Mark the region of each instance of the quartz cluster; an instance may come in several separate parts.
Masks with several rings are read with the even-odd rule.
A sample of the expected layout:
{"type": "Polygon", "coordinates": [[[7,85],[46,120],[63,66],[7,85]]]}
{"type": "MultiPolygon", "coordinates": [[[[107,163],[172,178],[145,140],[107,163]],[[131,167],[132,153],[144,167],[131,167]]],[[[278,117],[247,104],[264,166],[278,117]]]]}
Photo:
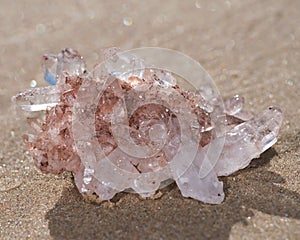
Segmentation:
{"type": "Polygon", "coordinates": [[[105,53],[106,58],[104,62],[95,66],[92,72],[87,71],[85,62],[78,52],[67,47],[57,55],[43,55],[43,64],[44,78],[51,86],[31,89],[21,92],[13,97],[13,101],[25,111],[44,111],[45,115],[43,119],[33,117],[28,119],[29,124],[34,128],[35,134],[25,134],[24,139],[37,167],[43,172],[58,174],[64,171],[69,171],[73,173],[76,185],[82,194],[90,195],[95,194],[102,200],[109,200],[118,192],[130,190],[149,198],[160,188],[173,181],[176,182],[183,196],[193,198],[208,203],[217,204],[222,202],[224,198],[223,185],[217,176],[226,176],[247,166],[253,158],[257,157],[276,142],[282,119],[282,111],[276,107],[270,107],[255,116],[244,110],[244,98],[237,95],[232,98],[223,100],[219,97],[209,101],[198,91],[188,90],[181,86],[179,80],[169,72],[152,67],[146,68],[144,60],[130,54],[119,54],[116,49],[108,49],[105,53]]]}

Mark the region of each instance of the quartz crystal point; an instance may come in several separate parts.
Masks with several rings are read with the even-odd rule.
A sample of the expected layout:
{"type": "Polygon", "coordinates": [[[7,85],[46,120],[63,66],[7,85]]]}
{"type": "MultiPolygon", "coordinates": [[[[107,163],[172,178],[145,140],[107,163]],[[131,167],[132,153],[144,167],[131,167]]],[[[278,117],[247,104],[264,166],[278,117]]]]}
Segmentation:
{"type": "Polygon", "coordinates": [[[43,57],[42,64],[44,76],[45,81],[52,85],[60,84],[64,84],[64,74],[80,76],[86,71],[86,67],[85,63],[83,59],[75,49],[67,48],[63,50],[56,56],[52,54],[45,54],[43,57]]]}
{"type": "Polygon", "coordinates": [[[193,198],[207,203],[218,204],[224,200],[223,184],[217,176],[226,176],[247,166],[253,158],[257,157],[275,143],[282,123],[282,111],[276,107],[269,107],[260,114],[254,115],[244,110],[244,98],[238,95],[223,101],[220,97],[209,101],[198,91],[193,92],[180,87],[176,79],[171,73],[154,68],[146,68],[146,62],[137,56],[129,54],[118,54],[119,50],[115,48],[109,49],[104,52],[106,59],[103,65],[96,65],[91,73],[87,72],[85,62],[78,52],[67,47],[57,55],[48,54],[43,56],[42,64],[45,81],[53,86],[36,88],[21,92],[11,99],[25,111],[38,111],[45,110],[45,119],[29,118],[28,122],[33,128],[36,134],[25,134],[24,139],[37,167],[45,173],[60,173],[67,170],[73,173],[76,185],[82,194],[90,195],[95,194],[102,200],[108,200],[114,197],[116,193],[129,190],[134,191],[144,197],[150,197],[161,187],[172,181],[176,182],[183,196],[193,198]],[[157,104],[158,98],[161,104],[157,104]]]}
{"type": "Polygon", "coordinates": [[[29,89],[22,92],[21,92],[12,98],[13,103],[14,102],[24,110],[27,111],[38,111],[45,110],[54,106],[59,102],[59,98],[60,96],[58,91],[56,87],[50,86],[46,86],[48,87],[35,88],[29,89]]]}

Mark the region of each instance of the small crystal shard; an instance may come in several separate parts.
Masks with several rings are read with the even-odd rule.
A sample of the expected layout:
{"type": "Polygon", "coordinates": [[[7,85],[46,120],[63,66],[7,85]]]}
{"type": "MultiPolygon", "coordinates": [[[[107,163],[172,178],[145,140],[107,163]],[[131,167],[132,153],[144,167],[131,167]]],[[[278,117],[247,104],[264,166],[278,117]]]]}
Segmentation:
{"type": "Polygon", "coordinates": [[[56,88],[51,86],[47,86],[47,87],[36,88],[32,88],[21,92],[12,98],[13,103],[14,102],[24,110],[27,111],[38,111],[45,110],[54,106],[58,104],[60,95],[56,88]]]}
{"type": "MultiPolygon", "coordinates": [[[[223,184],[217,176],[227,176],[249,165],[250,161],[272,146],[276,142],[283,115],[278,107],[270,107],[261,113],[254,115],[244,110],[244,98],[238,95],[224,101],[219,97],[209,96],[215,91],[207,88],[195,91],[185,88],[171,72],[147,65],[144,60],[130,53],[122,53],[116,48],[105,50],[105,64],[96,65],[91,73],[87,72],[85,62],[76,50],[66,48],[56,56],[51,54],[44,55],[42,64],[45,79],[51,86],[26,90],[13,97],[13,101],[25,111],[38,111],[45,110],[45,120],[31,118],[27,120],[36,133],[24,135],[24,139],[37,167],[45,173],[60,173],[67,170],[73,173],[76,185],[81,193],[88,195],[97,194],[101,200],[110,200],[116,193],[130,189],[144,197],[153,196],[157,190],[172,181],[176,182],[183,196],[193,198],[207,203],[218,204],[224,200],[223,184]]],[[[203,74],[202,78],[208,77],[203,74]]]]}
{"type": "Polygon", "coordinates": [[[85,73],[86,69],[86,66],[84,61],[77,51],[71,48],[64,48],[57,56],[52,54],[45,54],[42,60],[42,64],[44,76],[45,81],[51,85],[55,85],[60,83],[64,78],[64,74],[75,75],[79,76],[85,73]]]}
{"type": "Polygon", "coordinates": [[[109,48],[111,49],[106,49],[104,52],[105,58],[106,56],[105,66],[108,72],[109,73],[117,78],[129,83],[134,84],[132,80],[129,79],[135,78],[142,79],[144,73],[145,67],[143,59],[141,59],[131,54],[119,54],[119,49],[115,48],[109,48]]]}

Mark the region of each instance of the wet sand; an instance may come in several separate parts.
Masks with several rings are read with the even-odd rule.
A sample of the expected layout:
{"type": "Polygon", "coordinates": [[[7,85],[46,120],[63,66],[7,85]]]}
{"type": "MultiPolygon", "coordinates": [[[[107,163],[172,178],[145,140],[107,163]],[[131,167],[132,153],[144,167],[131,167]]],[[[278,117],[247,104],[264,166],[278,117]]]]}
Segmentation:
{"type": "Polygon", "coordinates": [[[300,2],[296,0],[262,1],[153,1],[149,2],[129,1],[125,4],[120,1],[64,1],[58,2],[44,1],[16,2],[0,0],[0,78],[0,227],[0,239],[223,239],[300,239],[300,124],[300,26],[300,2]],[[158,200],[142,200],[134,194],[119,194],[112,203],[99,205],[85,202],[74,186],[70,173],[59,176],[41,174],[35,167],[22,141],[22,135],[28,128],[24,115],[15,113],[10,101],[11,96],[20,90],[30,87],[31,80],[36,79],[38,86],[44,85],[40,65],[41,55],[45,53],[55,53],[68,46],[79,50],[90,66],[101,60],[100,49],[111,46],[118,46],[124,49],[146,46],[165,47],[181,51],[199,61],[212,76],[223,96],[242,95],[246,97],[246,108],[257,113],[270,105],[280,105],[286,114],[278,143],[253,162],[250,167],[229,177],[221,178],[224,182],[226,198],[221,205],[210,205],[183,198],[175,185],[170,185],[158,200]]]}

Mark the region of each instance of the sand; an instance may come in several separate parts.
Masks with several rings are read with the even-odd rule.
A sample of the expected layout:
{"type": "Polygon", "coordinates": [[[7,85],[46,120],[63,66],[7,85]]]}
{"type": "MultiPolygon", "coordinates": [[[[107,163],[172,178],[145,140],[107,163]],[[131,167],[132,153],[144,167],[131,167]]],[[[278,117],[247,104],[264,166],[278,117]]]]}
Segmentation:
{"type": "Polygon", "coordinates": [[[300,239],[300,125],[300,39],[300,1],[294,0],[236,1],[129,1],[125,4],[120,1],[56,1],[16,1],[0,0],[0,7],[0,132],[0,239],[223,239],[300,239]],[[41,54],[49,52],[55,53],[68,46],[78,49],[86,59],[89,66],[101,60],[100,52],[103,47],[118,46],[124,49],[147,46],[165,47],[181,51],[199,61],[212,76],[223,96],[231,96],[237,93],[246,97],[248,110],[258,112],[271,105],[280,105],[286,114],[278,143],[259,158],[253,161],[250,167],[224,179],[226,198],[221,205],[210,205],[183,198],[174,184],[163,190],[162,198],[154,200],[142,200],[134,194],[119,194],[113,202],[100,205],[85,202],[74,186],[70,173],[59,176],[41,174],[35,167],[22,141],[22,135],[28,128],[24,115],[16,113],[10,102],[10,97],[20,90],[30,87],[31,80],[36,79],[38,86],[44,85],[40,65],[41,54]]]}

